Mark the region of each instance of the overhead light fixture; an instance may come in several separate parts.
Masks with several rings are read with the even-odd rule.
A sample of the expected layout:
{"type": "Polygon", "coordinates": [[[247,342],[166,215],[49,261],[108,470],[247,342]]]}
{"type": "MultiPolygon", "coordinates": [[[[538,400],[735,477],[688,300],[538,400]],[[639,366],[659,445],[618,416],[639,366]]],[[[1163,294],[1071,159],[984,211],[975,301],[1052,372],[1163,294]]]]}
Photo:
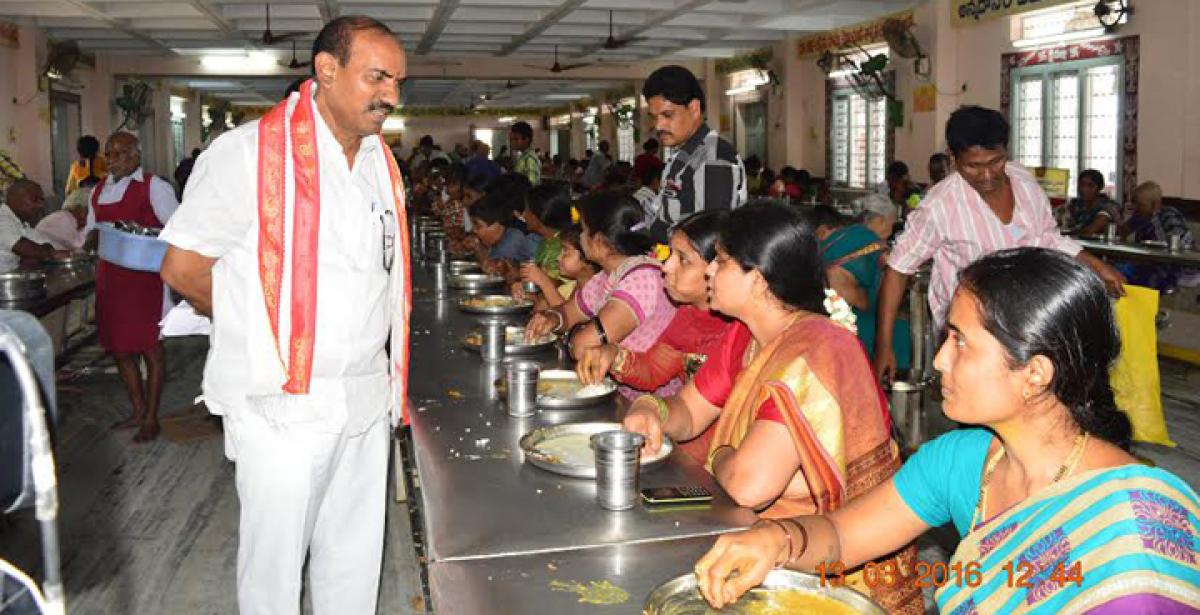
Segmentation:
{"type": "Polygon", "coordinates": [[[514,116],[504,116],[497,119],[498,123],[505,124],[509,124],[514,122],[518,119],[514,116]]]}
{"type": "Polygon", "coordinates": [[[1103,27],[1092,28],[1045,36],[1020,39],[1013,42],[1014,48],[1030,48],[1056,45],[1071,42],[1090,39],[1102,36],[1106,33],[1103,27]]]}
{"type": "Polygon", "coordinates": [[[206,69],[217,71],[224,71],[241,72],[272,69],[277,68],[277,61],[274,55],[260,51],[253,51],[236,54],[211,54],[202,56],[201,63],[206,69]]]}

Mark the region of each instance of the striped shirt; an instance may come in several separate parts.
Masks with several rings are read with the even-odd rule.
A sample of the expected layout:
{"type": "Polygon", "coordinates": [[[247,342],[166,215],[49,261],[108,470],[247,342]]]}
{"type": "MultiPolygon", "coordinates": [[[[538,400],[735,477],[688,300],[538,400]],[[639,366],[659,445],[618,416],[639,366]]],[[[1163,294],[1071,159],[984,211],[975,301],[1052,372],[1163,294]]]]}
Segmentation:
{"type": "Polygon", "coordinates": [[[929,287],[929,301],[936,332],[943,327],[960,271],[979,258],[1000,250],[1021,247],[1041,247],[1058,250],[1074,257],[1082,247],[1072,240],[1061,235],[1046,195],[1029,171],[1011,162],[1006,165],[1006,172],[1013,191],[1015,205],[1011,223],[1006,225],[992,211],[974,188],[956,172],[934,186],[917,209],[911,213],[888,259],[888,265],[900,273],[911,275],[932,257],[933,263],[929,287]]]}

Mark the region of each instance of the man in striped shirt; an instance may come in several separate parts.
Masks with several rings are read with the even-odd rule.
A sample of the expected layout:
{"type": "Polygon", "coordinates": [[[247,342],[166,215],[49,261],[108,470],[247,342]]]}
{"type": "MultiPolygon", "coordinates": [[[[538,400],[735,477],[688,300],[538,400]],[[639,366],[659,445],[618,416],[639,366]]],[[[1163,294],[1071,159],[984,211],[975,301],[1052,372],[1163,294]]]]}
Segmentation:
{"type": "Polygon", "coordinates": [[[1027,170],[1007,161],[1009,124],[998,111],[968,105],[953,112],[946,125],[946,140],[954,159],[956,171],[931,188],[918,209],[911,214],[888,259],[888,266],[879,293],[875,367],[879,378],[892,379],[896,365],[891,338],[896,314],[909,279],[928,259],[934,259],[928,294],[935,332],[940,336],[960,271],[979,258],[996,251],[1020,247],[1041,247],[1062,251],[1084,262],[1099,275],[1114,296],[1123,294],[1124,277],[1112,267],[1081,249],[1081,245],[1061,235],[1045,193],[1027,170]]]}

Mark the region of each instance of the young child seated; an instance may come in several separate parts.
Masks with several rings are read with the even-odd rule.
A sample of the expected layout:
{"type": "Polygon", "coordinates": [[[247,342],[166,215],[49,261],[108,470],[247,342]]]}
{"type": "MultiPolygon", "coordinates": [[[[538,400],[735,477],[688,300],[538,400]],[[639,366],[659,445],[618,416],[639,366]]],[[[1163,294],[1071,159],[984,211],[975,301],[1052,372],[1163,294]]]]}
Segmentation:
{"type": "Polygon", "coordinates": [[[473,247],[484,271],[501,276],[510,284],[519,278],[519,267],[522,262],[532,261],[540,241],[538,236],[525,234],[513,227],[513,207],[510,202],[511,194],[505,191],[494,191],[489,193],[469,208],[468,212],[472,227],[472,232],[477,241],[467,243],[468,247],[473,247]]]}

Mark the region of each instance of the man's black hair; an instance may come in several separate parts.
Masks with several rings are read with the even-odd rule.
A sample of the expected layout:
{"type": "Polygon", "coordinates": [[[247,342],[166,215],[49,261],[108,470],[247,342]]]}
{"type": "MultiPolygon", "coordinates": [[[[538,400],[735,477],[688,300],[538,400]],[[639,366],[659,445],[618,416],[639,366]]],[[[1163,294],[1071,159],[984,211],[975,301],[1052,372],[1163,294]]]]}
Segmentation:
{"type": "Polygon", "coordinates": [[[999,111],[978,106],[962,106],[951,114],[946,125],[946,140],[949,148],[956,157],[972,147],[979,147],[990,150],[1006,149],[1009,141],[1010,130],[1009,123],[999,111]]]}
{"type": "Polygon", "coordinates": [[[885,178],[891,180],[897,180],[909,174],[909,169],[906,163],[897,160],[888,165],[885,172],[885,178]]]}
{"type": "Polygon", "coordinates": [[[423,135],[419,141],[419,147],[425,147],[427,146],[431,148],[435,145],[431,135],[423,135]]]}
{"type": "Polygon", "coordinates": [[[658,95],[677,105],[687,105],[693,100],[699,100],[701,111],[706,110],[706,102],[703,89],[693,73],[684,67],[676,65],[670,65],[655,70],[646,80],[643,85],[642,94],[646,101],[658,95]]]}
{"type": "Polygon", "coordinates": [[[513,124],[510,129],[511,132],[527,140],[531,140],[533,136],[533,130],[530,124],[524,121],[520,121],[513,124]]]}
{"type": "Polygon", "coordinates": [[[643,150],[648,153],[656,151],[660,148],[660,144],[658,140],[654,138],[649,138],[643,145],[643,150]]]}
{"type": "Polygon", "coordinates": [[[332,20],[323,27],[314,41],[312,49],[312,58],[316,57],[318,53],[324,52],[329,53],[336,57],[340,65],[344,66],[348,63],[350,56],[350,48],[354,34],[364,31],[373,31],[390,36],[395,36],[394,32],[385,24],[375,19],[362,15],[346,15],[332,20]]]}

